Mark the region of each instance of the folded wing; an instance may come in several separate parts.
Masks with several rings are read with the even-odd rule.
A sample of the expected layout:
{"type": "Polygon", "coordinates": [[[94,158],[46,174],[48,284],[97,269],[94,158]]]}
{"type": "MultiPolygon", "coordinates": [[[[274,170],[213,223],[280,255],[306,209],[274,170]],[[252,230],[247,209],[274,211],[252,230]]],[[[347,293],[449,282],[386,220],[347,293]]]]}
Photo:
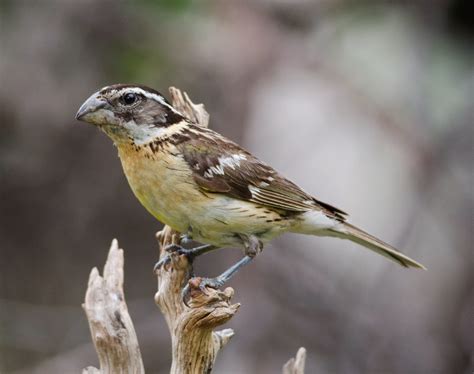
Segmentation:
{"type": "Polygon", "coordinates": [[[193,178],[203,191],[225,194],[232,197],[252,202],[278,210],[288,212],[304,212],[316,209],[324,211],[328,216],[344,221],[346,213],[328,204],[318,201],[295,184],[282,176],[272,168],[255,157],[235,143],[208,129],[197,129],[202,132],[200,137],[191,137],[177,146],[193,171],[193,178]]]}

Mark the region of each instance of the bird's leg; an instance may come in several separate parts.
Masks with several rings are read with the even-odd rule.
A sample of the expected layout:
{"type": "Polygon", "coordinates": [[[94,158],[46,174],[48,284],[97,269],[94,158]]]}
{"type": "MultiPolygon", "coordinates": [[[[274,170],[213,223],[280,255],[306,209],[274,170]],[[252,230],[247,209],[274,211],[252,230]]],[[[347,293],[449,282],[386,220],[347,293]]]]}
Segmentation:
{"type": "Polygon", "coordinates": [[[168,252],[168,254],[162,257],[155,265],[153,270],[155,272],[159,269],[166,264],[170,263],[171,259],[171,253],[176,253],[180,255],[185,255],[191,264],[195,258],[201,255],[220,248],[212,245],[204,245],[188,249],[185,248],[177,244],[170,244],[164,247],[164,251],[168,252]]]}
{"type": "MultiPolygon", "coordinates": [[[[214,278],[202,278],[199,284],[199,288],[203,291],[206,286],[217,289],[221,287],[237,273],[242,267],[250,262],[261,252],[263,248],[263,244],[257,237],[253,236],[246,237],[241,238],[244,239],[244,250],[245,256],[218,276],[214,278]]],[[[187,305],[187,301],[190,295],[190,284],[188,283],[184,288],[182,292],[183,302],[187,305]]]]}

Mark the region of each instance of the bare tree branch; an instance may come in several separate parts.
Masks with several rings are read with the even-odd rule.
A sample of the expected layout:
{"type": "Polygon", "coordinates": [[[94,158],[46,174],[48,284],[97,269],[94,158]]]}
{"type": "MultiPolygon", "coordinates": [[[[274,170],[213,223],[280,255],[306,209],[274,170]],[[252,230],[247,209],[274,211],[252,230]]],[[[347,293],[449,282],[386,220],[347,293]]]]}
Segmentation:
{"type": "MultiPolygon", "coordinates": [[[[172,367],[170,373],[174,374],[195,373],[207,373],[211,371],[218,352],[229,340],[235,334],[230,328],[213,333],[213,329],[227,322],[237,311],[239,304],[231,304],[230,300],[233,295],[233,291],[230,287],[223,291],[206,288],[203,292],[199,287],[200,278],[194,278],[190,281],[192,289],[191,296],[189,303],[190,307],[184,305],[181,292],[190,276],[192,269],[186,257],[173,253],[171,263],[157,271],[158,283],[158,291],[154,299],[165,317],[172,339],[172,367]]],[[[161,256],[166,255],[163,247],[170,243],[177,243],[179,235],[167,226],[161,231],[157,235],[161,249],[161,256]]]]}
{"type": "Polygon", "coordinates": [[[128,312],[123,290],[124,272],[123,268],[124,262],[123,250],[118,248],[118,242],[114,239],[111,245],[106,263],[104,267],[103,276],[101,277],[97,268],[92,269],[89,279],[88,286],[83,307],[86,313],[90,328],[92,337],[100,361],[100,370],[90,367],[84,369],[83,373],[102,373],[106,374],[127,373],[139,374],[144,373],[142,360],[137,338],[133,324],[128,312]]]}
{"type": "Polygon", "coordinates": [[[283,367],[283,369],[282,373],[285,374],[304,374],[305,368],[306,353],[306,349],[304,347],[300,347],[298,350],[295,358],[291,358],[283,367]]]}

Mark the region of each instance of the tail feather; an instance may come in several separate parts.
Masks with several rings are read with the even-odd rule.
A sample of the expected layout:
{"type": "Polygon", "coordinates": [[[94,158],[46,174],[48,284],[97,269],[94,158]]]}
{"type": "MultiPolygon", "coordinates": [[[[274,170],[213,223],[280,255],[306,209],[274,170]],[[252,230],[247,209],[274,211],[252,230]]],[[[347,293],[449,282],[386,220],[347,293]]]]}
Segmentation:
{"type": "Polygon", "coordinates": [[[395,248],[362,230],[344,221],[341,228],[334,232],[337,237],[350,240],[365,247],[390,259],[405,267],[410,268],[408,267],[418,268],[426,270],[424,266],[416,261],[401,253],[395,248]]]}

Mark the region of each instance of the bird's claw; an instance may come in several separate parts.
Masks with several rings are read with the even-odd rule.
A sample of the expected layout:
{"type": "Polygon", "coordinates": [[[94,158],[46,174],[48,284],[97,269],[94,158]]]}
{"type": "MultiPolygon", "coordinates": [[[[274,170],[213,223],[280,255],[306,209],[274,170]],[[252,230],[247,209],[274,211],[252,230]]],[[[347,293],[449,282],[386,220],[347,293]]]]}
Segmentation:
{"type": "Polygon", "coordinates": [[[191,262],[192,262],[195,256],[192,250],[183,248],[179,245],[175,244],[170,244],[164,247],[164,251],[169,252],[159,260],[154,266],[153,271],[156,273],[157,270],[171,262],[171,256],[175,253],[179,255],[185,255],[190,263],[191,262]]]}
{"type": "Polygon", "coordinates": [[[188,303],[191,297],[192,293],[195,289],[199,289],[201,292],[205,292],[206,286],[214,289],[218,289],[224,285],[225,281],[220,278],[222,277],[211,278],[207,278],[195,277],[190,279],[182,291],[182,300],[184,304],[188,307],[190,307],[188,303]]]}

